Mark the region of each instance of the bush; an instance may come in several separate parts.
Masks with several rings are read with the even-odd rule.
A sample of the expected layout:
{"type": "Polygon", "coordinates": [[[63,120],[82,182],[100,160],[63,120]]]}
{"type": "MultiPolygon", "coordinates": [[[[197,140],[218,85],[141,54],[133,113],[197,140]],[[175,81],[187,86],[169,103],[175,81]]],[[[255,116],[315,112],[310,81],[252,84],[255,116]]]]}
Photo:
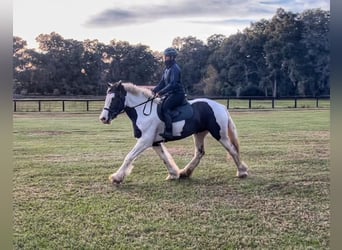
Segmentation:
{"type": "Polygon", "coordinates": [[[248,86],[242,89],[240,93],[240,96],[265,96],[265,94],[263,90],[256,86],[252,85],[248,86]]]}

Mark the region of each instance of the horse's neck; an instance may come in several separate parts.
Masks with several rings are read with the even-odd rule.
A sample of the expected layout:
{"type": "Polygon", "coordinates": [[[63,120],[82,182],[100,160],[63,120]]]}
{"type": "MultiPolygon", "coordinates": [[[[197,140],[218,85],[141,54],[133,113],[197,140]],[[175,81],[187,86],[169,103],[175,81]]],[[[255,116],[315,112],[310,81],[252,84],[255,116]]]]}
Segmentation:
{"type": "Polygon", "coordinates": [[[147,100],[149,98],[145,97],[142,93],[140,93],[137,95],[133,95],[132,93],[128,92],[127,93],[126,97],[126,101],[125,105],[128,107],[134,107],[140,104],[141,104],[147,100]]]}

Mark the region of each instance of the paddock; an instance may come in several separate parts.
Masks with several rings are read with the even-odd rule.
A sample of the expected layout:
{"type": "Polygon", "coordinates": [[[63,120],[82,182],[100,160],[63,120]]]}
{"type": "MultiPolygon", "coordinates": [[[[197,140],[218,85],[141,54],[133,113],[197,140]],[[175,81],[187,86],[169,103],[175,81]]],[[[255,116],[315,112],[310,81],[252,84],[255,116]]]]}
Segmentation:
{"type": "MultiPolygon", "coordinates": [[[[122,186],[112,186],[107,179],[109,174],[119,166],[127,153],[135,143],[130,121],[124,113],[106,127],[98,121],[98,113],[18,112],[13,114],[13,157],[14,161],[13,188],[13,223],[14,249],[228,249],[305,249],[309,247],[320,249],[329,249],[330,226],[329,199],[330,109],[292,109],[288,110],[256,110],[230,111],[238,129],[242,152],[250,167],[250,177],[242,180],[235,177],[236,171],[232,158],[227,164],[227,153],[216,140],[208,136],[206,142],[206,154],[190,180],[164,181],[168,171],[153,150],[146,150],[135,162],[134,174],[129,175],[122,186]]],[[[166,143],[180,169],[193,157],[193,141],[191,137],[184,140],[166,143]]]]}

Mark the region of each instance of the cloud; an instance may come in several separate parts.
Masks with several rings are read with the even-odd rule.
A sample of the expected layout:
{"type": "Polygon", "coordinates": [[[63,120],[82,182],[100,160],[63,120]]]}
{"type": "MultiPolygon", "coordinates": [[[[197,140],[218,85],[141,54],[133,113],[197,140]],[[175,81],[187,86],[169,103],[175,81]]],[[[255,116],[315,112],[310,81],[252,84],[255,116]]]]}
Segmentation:
{"type": "Polygon", "coordinates": [[[258,2],[261,4],[268,5],[286,5],[294,1],[284,0],[271,0],[267,1],[262,1],[258,2]]]}
{"type": "Polygon", "coordinates": [[[86,26],[91,27],[113,27],[144,24],[167,19],[176,20],[183,19],[189,22],[215,24],[228,24],[246,22],[256,21],[262,18],[268,18],[275,14],[276,8],[284,8],[285,10],[298,12],[308,8],[318,8],[329,9],[329,0],[248,0],[244,1],[238,0],[206,0],[202,1],[194,0],[176,0],[172,1],[162,0],[157,1],[152,1],[148,4],[143,5],[137,1],[126,6],[122,3],[116,2],[119,7],[109,8],[93,16],[86,22],[86,26]],[[213,18],[217,21],[205,20],[213,18]]]}
{"type": "Polygon", "coordinates": [[[249,1],[233,0],[208,0],[204,1],[190,0],[166,2],[160,4],[150,4],[149,6],[137,5],[133,7],[119,7],[104,10],[89,19],[86,24],[87,26],[104,27],[104,26],[111,27],[128,25],[133,24],[142,24],[167,19],[196,19],[200,18],[204,19],[213,17],[225,19],[230,18],[250,17],[255,16],[259,17],[263,15],[269,15],[275,11],[267,6],[262,7],[258,2],[250,0],[249,1]]]}
{"type": "Polygon", "coordinates": [[[259,5],[264,6],[273,6],[279,8],[283,8],[290,11],[296,12],[300,12],[307,9],[322,8],[320,9],[329,10],[330,8],[330,0],[263,0],[258,2],[261,4],[259,5]]]}

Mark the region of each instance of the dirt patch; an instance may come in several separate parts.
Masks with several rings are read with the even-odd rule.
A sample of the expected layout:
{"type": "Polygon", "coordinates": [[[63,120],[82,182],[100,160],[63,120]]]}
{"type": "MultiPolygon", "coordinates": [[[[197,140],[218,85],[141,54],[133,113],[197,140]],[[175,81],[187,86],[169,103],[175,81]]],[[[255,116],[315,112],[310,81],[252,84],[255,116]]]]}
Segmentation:
{"type": "Polygon", "coordinates": [[[174,147],[176,148],[168,148],[168,150],[171,155],[184,156],[192,156],[193,154],[193,149],[184,148],[180,148],[176,147],[178,148],[174,147]]]}

